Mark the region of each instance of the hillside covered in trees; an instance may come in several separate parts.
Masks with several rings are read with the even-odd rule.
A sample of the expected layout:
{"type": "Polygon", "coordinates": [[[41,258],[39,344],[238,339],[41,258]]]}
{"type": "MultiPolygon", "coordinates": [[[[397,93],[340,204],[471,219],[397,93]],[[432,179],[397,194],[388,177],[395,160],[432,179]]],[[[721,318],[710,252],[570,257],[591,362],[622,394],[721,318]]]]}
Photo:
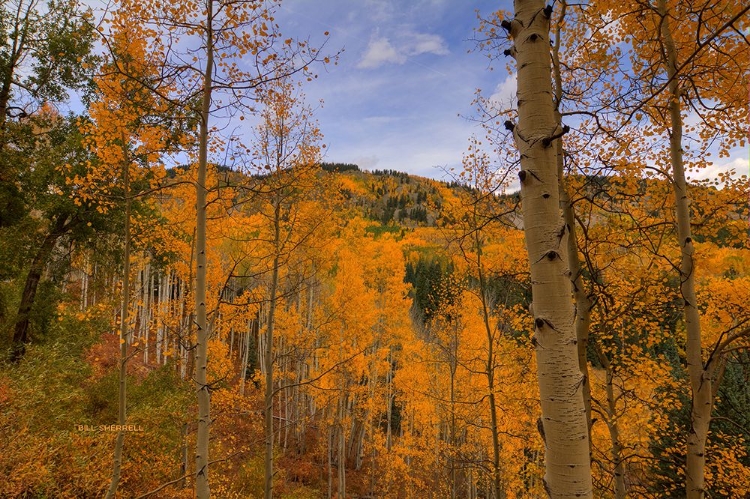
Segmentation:
{"type": "Polygon", "coordinates": [[[461,170],[445,181],[324,161],[323,133],[303,95],[304,83],[337,59],[309,42],[283,37],[272,15],[278,3],[117,1],[103,22],[75,3],[19,2],[0,6],[5,37],[0,44],[0,465],[0,497],[17,498],[493,498],[740,498],[750,496],[750,271],[748,177],[729,174],[703,181],[686,181],[685,170],[706,168],[709,155],[745,143],[749,8],[724,2],[587,2],[586,6],[519,1],[515,14],[497,12],[480,21],[479,46],[491,57],[510,56],[518,63],[518,103],[510,109],[477,95],[477,113],[487,137],[470,139],[461,170]],[[82,95],[81,113],[63,116],[55,104],[82,95]],[[235,123],[252,121],[252,133],[239,134],[235,123]]]}

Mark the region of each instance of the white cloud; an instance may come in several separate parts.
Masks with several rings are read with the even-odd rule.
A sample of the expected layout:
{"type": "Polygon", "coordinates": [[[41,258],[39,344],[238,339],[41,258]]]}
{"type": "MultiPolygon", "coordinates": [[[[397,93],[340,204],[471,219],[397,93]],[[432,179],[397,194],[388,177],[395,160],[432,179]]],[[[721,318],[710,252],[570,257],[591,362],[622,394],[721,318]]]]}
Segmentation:
{"type": "Polygon", "coordinates": [[[363,58],[356,67],[364,69],[374,69],[388,63],[403,64],[407,59],[405,55],[397,51],[387,38],[376,38],[370,41],[370,42],[363,58]]]}
{"type": "Polygon", "coordinates": [[[374,21],[382,23],[385,22],[389,22],[397,15],[396,6],[391,0],[367,0],[365,3],[368,16],[374,21]]]}
{"type": "Polygon", "coordinates": [[[397,41],[393,43],[386,37],[374,36],[370,41],[363,57],[356,67],[363,69],[374,69],[387,64],[404,64],[408,58],[425,54],[433,54],[442,56],[450,54],[446,41],[438,35],[425,33],[411,32],[405,32],[399,36],[397,41]]]}
{"type": "Polygon", "coordinates": [[[739,148],[733,152],[730,157],[722,161],[713,162],[709,163],[706,167],[697,172],[689,172],[688,178],[694,180],[706,180],[708,179],[715,180],[719,179],[721,174],[732,172],[731,178],[738,179],[749,174],[750,163],[747,157],[747,150],[743,151],[739,148]]]}
{"type": "Polygon", "coordinates": [[[428,53],[439,55],[448,55],[449,51],[446,43],[444,39],[438,35],[421,33],[411,33],[407,35],[410,39],[408,44],[405,48],[408,52],[409,55],[418,55],[428,53]]]}
{"type": "Polygon", "coordinates": [[[373,170],[377,166],[380,161],[377,155],[371,155],[367,156],[354,156],[354,164],[357,164],[361,170],[373,170]]]}
{"type": "Polygon", "coordinates": [[[494,90],[489,99],[497,109],[515,109],[517,97],[516,95],[517,89],[517,82],[516,73],[510,75],[502,82],[497,85],[494,90]]]}

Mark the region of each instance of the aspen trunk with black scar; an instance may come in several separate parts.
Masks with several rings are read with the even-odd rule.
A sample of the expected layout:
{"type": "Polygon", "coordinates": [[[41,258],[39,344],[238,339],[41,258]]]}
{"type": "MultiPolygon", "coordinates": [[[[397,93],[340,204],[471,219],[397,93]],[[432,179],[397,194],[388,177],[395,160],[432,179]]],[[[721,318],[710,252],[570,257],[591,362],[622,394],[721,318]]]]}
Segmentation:
{"type": "Polygon", "coordinates": [[[543,425],[545,436],[545,486],[551,498],[571,498],[592,497],[592,486],[587,417],[583,397],[584,378],[578,364],[578,349],[574,326],[576,314],[572,299],[567,258],[567,231],[561,214],[556,141],[564,132],[556,120],[553,99],[549,32],[551,9],[540,0],[515,0],[515,19],[501,23],[512,35],[517,66],[518,90],[518,124],[510,123],[521,158],[521,195],[525,237],[531,271],[535,341],[543,425]]]}

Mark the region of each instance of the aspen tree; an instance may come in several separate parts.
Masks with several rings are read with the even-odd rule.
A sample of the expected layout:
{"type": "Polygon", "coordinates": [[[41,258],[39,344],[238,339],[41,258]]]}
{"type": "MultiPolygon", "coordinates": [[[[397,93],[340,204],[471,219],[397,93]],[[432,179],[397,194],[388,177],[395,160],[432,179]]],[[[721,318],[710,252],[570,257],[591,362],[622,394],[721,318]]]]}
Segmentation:
{"type": "MultiPolygon", "coordinates": [[[[118,409],[118,425],[125,426],[127,418],[126,401],[126,382],[128,350],[132,341],[129,319],[131,289],[130,280],[132,237],[132,210],[134,199],[143,192],[135,192],[132,185],[148,190],[150,181],[162,177],[158,157],[168,148],[170,131],[164,127],[150,124],[148,119],[165,112],[164,103],[157,101],[152,93],[115,70],[111,61],[100,68],[101,72],[94,78],[99,98],[89,106],[90,121],[84,120],[80,126],[86,137],[86,145],[97,157],[91,162],[85,175],[75,176],[70,182],[76,186],[76,200],[82,204],[96,202],[100,211],[105,213],[116,207],[110,199],[112,190],[121,190],[124,206],[122,291],[120,313],[118,409]]],[[[115,18],[113,23],[121,28],[111,40],[113,54],[128,74],[136,75],[146,81],[155,77],[145,53],[145,43],[141,37],[131,35],[127,15],[115,18]]],[[[120,479],[125,431],[119,431],[115,443],[113,472],[107,497],[114,498],[120,479]]]]}
{"type": "Polygon", "coordinates": [[[295,94],[295,84],[280,77],[270,87],[270,91],[262,101],[265,107],[261,114],[263,120],[258,129],[259,141],[257,154],[261,175],[268,175],[260,189],[260,194],[268,197],[269,213],[263,213],[271,226],[269,239],[270,243],[271,274],[269,286],[264,358],[265,387],[264,410],[265,438],[265,465],[264,492],[266,499],[273,498],[273,460],[274,440],[273,406],[276,390],[274,383],[275,356],[274,341],[277,307],[280,301],[279,293],[281,265],[290,260],[291,252],[307,239],[314,237],[315,222],[310,226],[302,226],[306,218],[297,205],[314,192],[315,175],[319,162],[321,134],[312,120],[310,109],[304,106],[303,97],[295,94]]]}
{"type": "Polygon", "coordinates": [[[496,498],[505,497],[506,488],[502,481],[501,450],[497,395],[501,382],[498,373],[498,353],[501,336],[498,319],[495,315],[497,304],[490,285],[490,280],[496,270],[487,263],[485,254],[488,242],[505,216],[514,211],[513,205],[496,199],[496,193],[505,187],[508,172],[506,168],[493,169],[488,154],[482,151],[480,140],[473,138],[463,159],[463,169],[459,177],[467,184],[468,190],[466,204],[460,208],[461,212],[451,217],[459,220],[457,227],[456,241],[462,258],[467,266],[467,273],[476,283],[476,290],[471,290],[478,296],[482,328],[485,335],[486,356],[483,360],[490,416],[489,426],[492,444],[491,472],[492,496],[496,498]]]}
{"type": "Polygon", "coordinates": [[[268,82],[295,73],[308,75],[311,62],[324,61],[318,50],[306,41],[283,40],[273,19],[273,11],[280,2],[202,0],[178,5],[166,0],[152,0],[145,2],[121,0],[119,8],[130,13],[134,22],[142,26],[150,51],[159,61],[165,81],[152,84],[136,78],[144,87],[173,103],[175,109],[174,117],[188,129],[197,125],[197,148],[191,152],[195,161],[196,220],[195,233],[195,324],[197,335],[194,350],[194,369],[198,406],[195,462],[196,494],[199,499],[210,497],[209,471],[210,386],[207,381],[208,341],[211,334],[207,308],[207,232],[206,227],[207,173],[211,157],[225,150],[228,138],[221,139],[215,124],[217,108],[231,109],[233,113],[253,113],[253,103],[268,82]],[[221,96],[227,99],[219,103],[221,96]]]}
{"type": "Polygon", "coordinates": [[[555,118],[553,99],[549,33],[551,10],[543,1],[515,0],[515,19],[503,23],[513,38],[513,52],[517,63],[518,93],[518,124],[510,124],[521,156],[520,172],[523,220],[531,273],[537,361],[544,435],[546,447],[545,462],[546,469],[545,482],[550,498],[592,497],[592,489],[587,417],[583,399],[584,376],[578,365],[578,352],[574,326],[575,314],[570,287],[566,240],[569,232],[560,213],[556,140],[565,132],[555,118]]]}
{"type": "Polygon", "coordinates": [[[707,450],[706,446],[715,398],[722,377],[726,348],[749,335],[750,331],[725,323],[721,334],[710,338],[705,336],[697,281],[696,246],[694,241],[691,187],[687,177],[689,169],[707,166],[711,144],[717,144],[720,156],[725,155],[731,147],[746,140],[746,131],[741,124],[746,115],[748,50],[746,37],[740,30],[748,25],[749,6],[708,0],[688,4],[659,0],[654,3],[635,2],[634,6],[615,2],[595,2],[592,9],[603,17],[619,21],[613,33],[631,45],[630,58],[633,74],[623,70],[616,78],[633,80],[631,87],[640,90],[624,98],[614,98],[609,108],[621,113],[626,120],[642,121],[643,134],[648,141],[666,139],[667,147],[660,144],[640,159],[642,165],[669,179],[673,190],[674,222],[680,253],[674,264],[679,273],[679,291],[683,306],[683,319],[685,334],[685,353],[691,398],[689,426],[687,430],[686,495],[689,499],[702,499],[707,493],[705,471],[707,450]],[[696,126],[685,123],[688,109],[700,118],[696,126]],[[688,148],[688,139],[694,139],[698,147],[688,148]]]}

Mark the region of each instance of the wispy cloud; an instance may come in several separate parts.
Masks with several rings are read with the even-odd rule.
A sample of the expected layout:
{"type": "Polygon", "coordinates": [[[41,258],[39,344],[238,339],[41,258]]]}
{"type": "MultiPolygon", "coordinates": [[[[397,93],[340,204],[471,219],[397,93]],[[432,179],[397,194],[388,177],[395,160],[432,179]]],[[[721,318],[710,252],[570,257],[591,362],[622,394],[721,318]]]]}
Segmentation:
{"type": "Polygon", "coordinates": [[[450,54],[446,41],[439,35],[426,33],[412,32],[407,31],[399,35],[393,42],[388,37],[374,36],[370,41],[361,60],[356,66],[361,69],[375,69],[387,64],[403,65],[409,58],[425,54],[431,54],[443,56],[450,54]]]}
{"type": "Polygon", "coordinates": [[[515,74],[511,74],[504,80],[496,86],[493,92],[489,98],[489,100],[498,110],[503,109],[515,109],[516,105],[517,79],[515,74]]]}
{"type": "Polygon", "coordinates": [[[419,55],[429,53],[439,55],[448,55],[449,53],[448,47],[446,41],[439,35],[423,33],[407,33],[405,42],[404,50],[410,55],[419,55]]]}
{"type": "Polygon", "coordinates": [[[407,57],[398,51],[390,42],[388,38],[373,38],[370,42],[364,55],[357,67],[363,69],[374,69],[389,63],[402,64],[406,61],[407,57]]]}
{"type": "Polygon", "coordinates": [[[362,168],[394,169],[432,177],[442,177],[443,171],[435,166],[460,168],[467,137],[477,132],[477,123],[458,117],[471,115],[476,88],[485,88],[490,94],[498,83],[507,84],[506,90],[498,89],[508,99],[513,92],[503,74],[488,72],[485,55],[467,51],[476,21],[475,8],[489,13],[497,9],[497,0],[472,0],[466,3],[453,0],[327,0],[323,3],[304,0],[285,0],[279,22],[286,35],[331,32],[328,48],[345,47],[337,65],[327,68],[326,72],[304,88],[310,102],[324,99],[325,105],[316,112],[327,146],[326,161],[355,162],[362,168]]]}

